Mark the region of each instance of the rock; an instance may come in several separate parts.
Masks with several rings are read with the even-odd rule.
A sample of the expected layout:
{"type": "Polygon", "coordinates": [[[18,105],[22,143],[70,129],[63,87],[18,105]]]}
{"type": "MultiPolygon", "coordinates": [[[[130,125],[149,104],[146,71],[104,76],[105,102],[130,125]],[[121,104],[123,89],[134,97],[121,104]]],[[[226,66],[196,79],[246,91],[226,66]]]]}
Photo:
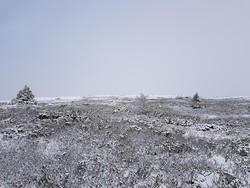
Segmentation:
{"type": "Polygon", "coordinates": [[[137,131],[141,131],[142,129],[142,128],[136,125],[131,125],[130,128],[137,131]]]}

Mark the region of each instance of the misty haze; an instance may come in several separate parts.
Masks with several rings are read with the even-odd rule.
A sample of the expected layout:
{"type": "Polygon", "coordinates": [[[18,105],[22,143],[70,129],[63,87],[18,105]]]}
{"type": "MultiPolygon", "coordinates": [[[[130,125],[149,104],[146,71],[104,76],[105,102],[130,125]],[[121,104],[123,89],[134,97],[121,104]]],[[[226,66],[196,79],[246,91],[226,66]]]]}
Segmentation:
{"type": "Polygon", "coordinates": [[[87,187],[158,188],[250,188],[250,87],[248,87],[250,64],[250,24],[250,2],[246,0],[197,1],[141,0],[116,1],[112,0],[102,1],[58,0],[18,1],[0,0],[0,82],[1,86],[0,99],[0,188],[83,188],[87,187]]]}

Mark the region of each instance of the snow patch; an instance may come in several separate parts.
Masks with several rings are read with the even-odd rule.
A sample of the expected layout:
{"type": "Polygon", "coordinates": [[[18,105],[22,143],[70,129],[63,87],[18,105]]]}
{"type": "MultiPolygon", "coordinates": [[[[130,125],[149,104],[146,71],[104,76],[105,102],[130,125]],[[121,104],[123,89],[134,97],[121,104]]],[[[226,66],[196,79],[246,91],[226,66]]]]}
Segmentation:
{"type": "Polygon", "coordinates": [[[204,188],[208,188],[213,187],[213,180],[217,178],[218,178],[218,174],[213,173],[210,173],[206,174],[197,174],[196,178],[196,182],[197,184],[202,186],[204,188]]]}
{"type": "Polygon", "coordinates": [[[39,142],[39,151],[43,154],[48,157],[52,157],[57,154],[61,152],[60,148],[61,144],[60,142],[53,140],[52,140],[49,142],[43,139],[40,139],[39,142]]]}
{"type": "Polygon", "coordinates": [[[214,155],[211,159],[211,161],[215,163],[215,165],[221,166],[223,168],[227,171],[231,173],[233,172],[233,169],[235,165],[235,163],[228,159],[227,159],[224,157],[220,155],[214,155]]]}

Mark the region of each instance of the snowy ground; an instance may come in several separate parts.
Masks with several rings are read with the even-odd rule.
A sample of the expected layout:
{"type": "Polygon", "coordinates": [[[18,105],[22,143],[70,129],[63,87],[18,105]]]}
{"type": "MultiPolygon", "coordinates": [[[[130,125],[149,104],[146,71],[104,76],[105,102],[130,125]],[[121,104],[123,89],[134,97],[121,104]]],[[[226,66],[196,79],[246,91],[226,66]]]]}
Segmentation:
{"type": "Polygon", "coordinates": [[[200,108],[193,110],[191,98],[179,96],[149,96],[147,101],[140,101],[134,96],[96,96],[94,97],[67,97],[37,98],[38,105],[9,105],[7,100],[0,102],[0,187],[148,187],[250,187],[250,98],[246,97],[209,98],[201,99],[200,108]]]}

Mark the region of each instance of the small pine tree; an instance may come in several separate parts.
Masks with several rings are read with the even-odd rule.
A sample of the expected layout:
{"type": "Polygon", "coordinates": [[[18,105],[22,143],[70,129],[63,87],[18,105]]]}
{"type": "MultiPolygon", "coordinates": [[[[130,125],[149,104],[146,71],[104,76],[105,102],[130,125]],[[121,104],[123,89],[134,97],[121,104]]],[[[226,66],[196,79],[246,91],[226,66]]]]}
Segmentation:
{"type": "Polygon", "coordinates": [[[193,102],[200,102],[200,98],[197,92],[194,94],[192,101],[193,99],[193,102]]]}
{"type": "Polygon", "coordinates": [[[193,97],[192,100],[192,108],[195,108],[193,109],[197,108],[201,108],[201,105],[198,103],[201,102],[200,98],[197,92],[196,92],[193,97]]]}
{"type": "Polygon", "coordinates": [[[34,97],[35,97],[30,88],[26,85],[25,86],[22,90],[21,90],[18,92],[17,97],[12,100],[11,103],[14,104],[36,104],[36,100],[35,102],[34,97]]]}

